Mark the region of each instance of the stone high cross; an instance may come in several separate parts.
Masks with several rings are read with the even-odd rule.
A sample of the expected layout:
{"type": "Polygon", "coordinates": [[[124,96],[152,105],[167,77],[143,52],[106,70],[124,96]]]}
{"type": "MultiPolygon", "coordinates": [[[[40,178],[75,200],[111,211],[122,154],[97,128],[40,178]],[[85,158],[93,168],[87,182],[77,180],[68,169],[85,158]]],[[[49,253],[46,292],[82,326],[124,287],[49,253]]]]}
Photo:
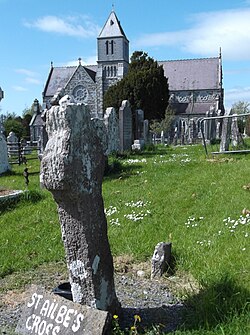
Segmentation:
{"type": "Polygon", "coordinates": [[[49,139],[45,149],[41,164],[41,182],[52,194],[57,203],[63,241],[65,247],[67,263],[73,298],[74,302],[87,305],[91,307],[118,314],[120,306],[115,291],[113,275],[113,261],[107,235],[107,226],[102,195],[102,182],[105,164],[106,136],[103,122],[98,119],[91,119],[88,107],[82,104],[63,103],[59,106],[52,106],[46,116],[46,127],[49,139]]]}

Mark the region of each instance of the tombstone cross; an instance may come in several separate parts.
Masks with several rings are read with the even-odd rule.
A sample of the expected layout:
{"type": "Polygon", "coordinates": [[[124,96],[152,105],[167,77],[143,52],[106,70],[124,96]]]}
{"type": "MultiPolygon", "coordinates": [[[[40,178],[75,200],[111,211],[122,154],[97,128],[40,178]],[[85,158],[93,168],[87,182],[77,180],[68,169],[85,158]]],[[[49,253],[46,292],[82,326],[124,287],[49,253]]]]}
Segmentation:
{"type": "Polygon", "coordinates": [[[44,152],[41,164],[41,181],[52,194],[58,206],[59,219],[61,224],[62,238],[64,243],[73,299],[74,302],[87,305],[91,307],[117,314],[120,306],[115,293],[113,274],[113,262],[107,235],[107,223],[105,215],[102,194],[102,182],[105,163],[104,153],[105,149],[105,138],[106,134],[101,127],[102,123],[90,118],[90,113],[86,106],[73,104],[70,103],[51,107],[46,116],[46,128],[49,138],[44,152]]]}

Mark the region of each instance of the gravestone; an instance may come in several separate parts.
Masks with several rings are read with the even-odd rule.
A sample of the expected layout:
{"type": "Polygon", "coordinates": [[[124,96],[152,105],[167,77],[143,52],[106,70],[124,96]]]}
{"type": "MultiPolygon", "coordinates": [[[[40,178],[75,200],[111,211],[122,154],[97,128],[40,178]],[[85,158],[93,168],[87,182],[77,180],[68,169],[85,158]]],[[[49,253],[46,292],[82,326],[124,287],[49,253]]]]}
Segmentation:
{"type": "Polygon", "coordinates": [[[189,120],[188,125],[188,144],[193,144],[195,141],[195,135],[196,133],[195,122],[193,118],[189,120]]]}
{"type": "Polygon", "coordinates": [[[165,140],[164,131],[161,131],[161,144],[165,144],[165,140]]]}
{"type": "Polygon", "coordinates": [[[239,130],[237,117],[233,117],[232,119],[231,128],[231,135],[232,145],[233,147],[237,147],[239,145],[240,139],[240,135],[239,130]]]}
{"type": "Polygon", "coordinates": [[[8,160],[8,155],[7,144],[4,136],[0,131],[0,174],[1,174],[9,170],[10,170],[10,166],[8,160]]]}
{"type": "Polygon", "coordinates": [[[132,113],[129,102],[130,101],[124,100],[119,110],[119,122],[120,142],[120,151],[123,152],[127,150],[131,150],[132,142],[133,138],[132,129],[132,113]]]}
{"type": "Polygon", "coordinates": [[[14,155],[14,156],[18,154],[19,152],[18,138],[13,131],[11,131],[8,136],[7,139],[8,154],[10,157],[14,155]]]}
{"type": "Polygon", "coordinates": [[[144,135],[143,131],[144,125],[144,114],[143,110],[140,109],[135,111],[135,139],[133,144],[132,145],[132,150],[142,150],[145,145],[144,135]]]}
{"type": "Polygon", "coordinates": [[[170,267],[171,257],[171,249],[172,243],[160,242],[156,245],[154,252],[151,262],[151,279],[159,277],[161,277],[166,270],[170,267]]]}
{"type": "Polygon", "coordinates": [[[144,111],[140,109],[135,111],[135,139],[143,139],[143,131],[144,115],[144,111]]]}
{"type": "Polygon", "coordinates": [[[145,144],[146,144],[150,143],[150,139],[149,126],[149,122],[148,120],[144,120],[143,125],[143,136],[145,144]]]}
{"type": "Polygon", "coordinates": [[[52,194],[58,206],[59,220],[61,225],[62,237],[65,249],[73,300],[75,302],[99,309],[118,314],[120,305],[115,292],[113,273],[113,261],[107,235],[107,226],[102,195],[102,183],[105,164],[106,136],[103,120],[91,119],[90,112],[86,105],[64,103],[59,106],[53,106],[47,111],[46,120],[46,128],[48,135],[48,140],[41,163],[41,182],[52,194]]]}
{"type": "Polygon", "coordinates": [[[118,118],[116,113],[115,108],[111,107],[106,109],[104,116],[104,124],[106,128],[107,132],[108,143],[107,144],[107,150],[106,154],[115,153],[113,152],[118,152],[120,147],[119,138],[119,125],[118,118]]]}
{"type": "Polygon", "coordinates": [[[221,139],[220,146],[220,152],[227,151],[229,150],[230,138],[231,129],[231,125],[232,119],[230,118],[223,118],[222,125],[221,139]]]}
{"type": "Polygon", "coordinates": [[[22,314],[16,328],[16,333],[24,335],[47,335],[45,334],[52,335],[102,335],[107,334],[107,330],[109,326],[109,317],[108,312],[101,311],[77,304],[46,291],[42,288],[34,286],[22,310],[22,314]]]}

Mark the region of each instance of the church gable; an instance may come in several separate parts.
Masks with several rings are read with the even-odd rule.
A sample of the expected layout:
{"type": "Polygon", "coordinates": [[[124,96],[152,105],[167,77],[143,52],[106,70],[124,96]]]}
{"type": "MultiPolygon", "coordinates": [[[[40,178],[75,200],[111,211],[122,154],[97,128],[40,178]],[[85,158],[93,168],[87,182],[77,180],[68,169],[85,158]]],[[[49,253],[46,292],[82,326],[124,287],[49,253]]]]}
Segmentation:
{"type": "Polygon", "coordinates": [[[90,106],[91,111],[96,112],[96,94],[95,73],[89,69],[85,69],[85,67],[81,65],[79,65],[72,76],[69,80],[65,87],[65,94],[68,94],[74,97],[75,101],[78,103],[84,103],[90,106]]]}

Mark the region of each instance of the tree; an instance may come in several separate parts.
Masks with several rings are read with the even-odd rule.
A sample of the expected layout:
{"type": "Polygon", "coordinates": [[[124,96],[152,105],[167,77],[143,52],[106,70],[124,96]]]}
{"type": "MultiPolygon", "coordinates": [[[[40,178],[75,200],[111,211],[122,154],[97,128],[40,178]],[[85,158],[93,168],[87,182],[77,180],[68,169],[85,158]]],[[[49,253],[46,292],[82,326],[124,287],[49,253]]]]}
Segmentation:
{"type": "Polygon", "coordinates": [[[131,57],[131,61],[127,75],[120,81],[116,84],[110,87],[104,96],[104,107],[106,108],[111,106],[116,108],[118,110],[123,100],[129,100],[132,110],[141,109],[144,111],[144,117],[149,120],[156,119],[162,120],[164,117],[169,98],[168,81],[164,74],[163,67],[158,65],[158,63],[146,53],[141,51],[135,51],[131,57]]]}
{"type": "Polygon", "coordinates": [[[239,101],[235,103],[232,106],[231,110],[231,114],[239,114],[237,115],[243,114],[250,113],[250,103],[248,102],[243,101],[239,101]]]}
{"type": "Polygon", "coordinates": [[[15,133],[18,138],[22,138],[23,137],[25,133],[25,129],[22,123],[22,119],[19,117],[14,117],[9,115],[5,120],[3,125],[4,125],[6,135],[8,136],[8,134],[12,131],[15,133]]]}
{"type": "MultiPolygon", "coordinates": [[[[230,114],[236,114],[238,115],[250,113],[250,103],[248,102],[243,101],[239,101],[233,104],[231,109],[230,114]]],[[[245,129],[248,136],[250,133],[250,117],[245,117],[243,118],[238,118],[238,123],[239,131],[243,134],[245,129]]]]}
{"type": "Polygon", "coordinates": [[[152,131],[154,133],[158,135],[163,131],[165,135],[167,133],[171,130],[171,127],[175,118],[176,110],[170,105],[169,104],[165,112],[165,116],[164,119],[160,120],[152,120],[150,124],[150,128],[152,131]]]}

